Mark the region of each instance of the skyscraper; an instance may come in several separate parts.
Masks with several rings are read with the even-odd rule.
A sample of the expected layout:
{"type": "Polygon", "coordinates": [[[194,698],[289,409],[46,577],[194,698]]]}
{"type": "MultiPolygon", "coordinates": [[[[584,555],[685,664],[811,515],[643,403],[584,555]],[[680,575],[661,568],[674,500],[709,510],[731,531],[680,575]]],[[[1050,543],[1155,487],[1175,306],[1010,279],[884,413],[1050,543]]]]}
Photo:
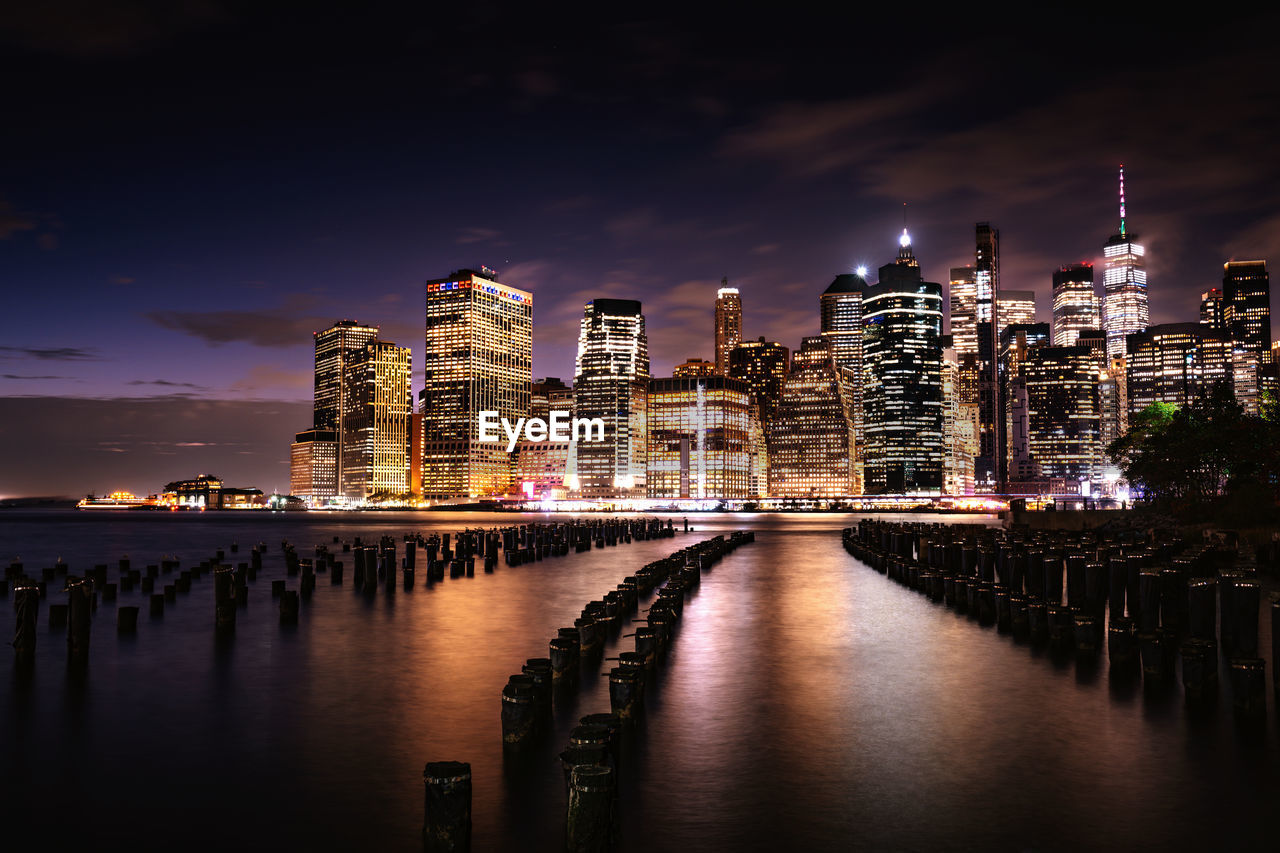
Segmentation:
{"type": "Polygon", "coordinates": [[[749,392],[745,382],[725,376],[688,376],[650,380],[648,406],[647,494],[649,498],[700,499],[737,499],[750,497],[750,430],[751,426],[749,392]]]}
{"type": "Polygon", "coordinates": [[[310,505],[319,504],[338,496],[337,466],[338,447],[337,436],[333,430],[321,430],[313,428],[297,434],[290,450],[290,494],[303,499],[310,505]]]}
{"type": "Polygon", "coordinates": [[[801,349],[795,353],[775,414],[767,429],[769,495],[781,498],[832,498],[849,496],[859,492],[854,461],[855,446],[853,408],[849,382],[835,365],[829,340],[820,336],[804,337],[801,349]]]}
{"type": "Polygon", "coordinates": [[[952,268],[950,274],[950,330],[957,359],[957,363],[963,365],[966,358],[976,360],[978,349],[977,335],[976,274],[973,265],[967,265],[963,267],[952,268]]]}
{"type": "Polygon", "coordinates": [[[954,347],[944,348],[942,367],[944,477],[943,493],[949,495],[972,495],[974,490],[973,475],[974,456],[977,450],[977,427],[976,404],[961,403],[959,393],[959,376],[960,370],[954,347]]]}
{"type": "Polygon", "coordinates": [[[718,375],[728,375],[728,353],[742,341],[742,305],[738,288],[728,286],[726,277],[722,281],[722,287],[718,290],[715,308],[715,370],[718,375]]]}
{"type": "Polygon", "coordinates": [[[979,453],[975,461],[975,489],[980,492],[997,492],[1004,478],[1003,436],[998,373],[998,341],[1001,323],[997,315],[999,283],[999,231],[986,222],[975,224],[975,258],[974,271],[975,307],[974,311],[977,348],[975,365],[976,382],[961,377],[961,389],[975,387],[977,396],[979,423],[979,453]]]}
{"type": "Polygon", "coordinates": [[[1097,295],[1094,284],[1093,265],[1088,263],[1067,264],[1054,272],[1052,280],[1052,346],[1075,346],[1081,330],[1101,328],[1101,320],[1097,295]]]}
{"type": "Polygon", "coordinates": [[[410,349],[375,339],[350,358],[344,369],[342,457],[342,494],[350,500],[364,500],[378,494],[397,495],[408,491],[410,472],[409,456],[412,402],[410,349]]]}
{"type": "Polygon", "coordinates": [[[1202,293],[1200,307],[1200,323],[1215,329],[1225,329],[1224,318],[1223,293],[1221,288],[1212,288],[1202,293]]]}
{"type": "Polygon", "coordinates": [[[1126,352],[1126,336],[1144,330],[1149,325],[1149,314],[1144,247],[1137,242],[1138,235],[1127,230],[1126,219],[1124,169],[1120,167],[1120,225],[1118,233],[1110,237],[1104,246],[1104,279],[1103,326],[1108,338],[1107,352],[1109,357],[1124,356],[1126,352]]]}
{"type": "Polygon", "coordinates": [[[754,403],[758,405],[761,421],[766,426],[772,417],[781,395],[782,387],[790,368],[790,353],[787,347],[762,337],[754,341],[745,341],[731,351],[729,361],[729,375],[747,383],[754,403]]]}
{"type": "Polygon", "coordinates": [[[343,459],[340,444],[343,438],[344,387],[343,380],[344,371],[351,358],[362,351],[367,344],[377,339],[379,329],[375,326],[364,326],[353,320],[338,320],[328,329],[313,333],[314,347],[314,382],[313,425],[314,429],[332,432],[339,445],[336,451],[336,468],[334,474],[335,495],[341,487],[343,459]]]}
{"type": "Polygon", "coordinates": [[[673,371],[673,377],[679,378],[712,376],[717,375],[717,366],[713,363],[700,358],[689,358],[684,363],[676,366],[673,371]]]}
{"type": "Polygon", "coordinates": [[[1024,370],[1029,406],[1028,438],[1030,454],[1043,478],[1049,480],[1051,492],[1057,494],[1088,494],[1081,484],[1097,482],[1101,477],[1102,452],[1097,360],[1092,348],[1084,346],[1041,346],[1032,350],[1024,370]]]}
{"type": "Polygon", "coordinates": [[[1010,325],[1021,324],[1031,324],[1036,322],[1036,299],[1034,291],[1002,289],[997,295],[998,309],[997,307],[998,332],[1010,325]]]}
{"type": "Polygon", "coordinates": [[[1030,436],[1031,405],[1026,380],[1026,367],[1034,351],[1049,344],[1050,326],[1044,323],[1007,324],[1001,332],[998,369],[1000,381],[1001,421],[1000,433],[1004,441],[1002,452],[1006,472],[1004,480],[1010,491],[1017,491],[1015,484],[1038,480],[1042,474],[1031,451],[1030,436]]]}
{"type": "Polygon", "coordinates": [[[864,458],[865,491],[869,494],[940,492],[943,485],[942,347],[942,285],[924,280],[912,250],[910,237],[904,228],[896,261],[879,268],[879,282],[867,288],[863,302],[864,330],[863,350],[865,387],[863,396],[866,443],[864,458]]]}
{"type": "Polygon", "coordinates": [[[1271,332],[1269,278],[1265,260],[1250,261],[1232,261],[1224,264],[1222,296],[1223,322],[1236,346],[1247,351],[1260,363],[1266,359],[1271,346],[1271,332]]]}
{"type": "Polygon", "coordinates": [[[641,302],[632,300],[596,299],[585,303],[579,338],[574,385],[574,419],[601,419],[604,424],[604,441],[577,441],[571,450],[569,487],[584,498],[644,497],[646,490],[647,457],[646,418],[649,372],[648,344],[641,302]]]}
{"type": "Polygon", "coordinates": [[[865,438],[863,432],[862,401],[863,376],[862,371],[862,317],[863,299],[868,285],[860,269],[859,273],[838,275],[820,297],[821,336],[828,340],[833,361],[848,383],[852,404],[855,438],[855,459],[860,462],[865,438]]]}
{"type": "Polygon", "coordinates": [[[513,423],[529,414],[531,398],[532,293],[499,282],[497,274],[484,268],[478,272],[464,269],[426,283],[425,344],[423,356],[425,383],[421,397],[424,426],[423,492],[429,498],[473,497],[501,493],[512,481],[511,461],[504,442],[480,442],[479,428],[480,412],[491,411],[513,423]]]}

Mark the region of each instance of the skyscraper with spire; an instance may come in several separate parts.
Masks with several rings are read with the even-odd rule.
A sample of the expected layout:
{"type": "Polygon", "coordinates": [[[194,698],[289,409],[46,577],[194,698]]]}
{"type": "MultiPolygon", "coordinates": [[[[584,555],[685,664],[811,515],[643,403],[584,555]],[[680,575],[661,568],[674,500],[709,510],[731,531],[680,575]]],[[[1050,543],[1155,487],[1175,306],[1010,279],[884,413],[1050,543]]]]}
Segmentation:
{"type": "Polygon", "coordinates": [[[1119,231],[1108,239],[1104,247],[1104,272],[1103,325],[1107,340],[1107,354],[1109,358],[1122,357],[1126,355],[1126,336],[1145,330],[1149,324],[1149,314],[1144,247],[1137,242],[1139,236],[1127,229],[1124,169],[1122,164],[1119,173],[1120,213],[1119,231]]]}
{"type": "Polygon", "coordinates": [[[976,384],[979,430],[979,452],[975,462],[975,487],[980,492],[997,492],[1005,479],[1003,421],[999,394],[998,359],[998,341],[1001,324],[998,315],[999,271],[999,231],[988,222],[978,222],[975,226],[975,262],[973,266],[974,294],[974,326],[976,333],[976,384]]]}

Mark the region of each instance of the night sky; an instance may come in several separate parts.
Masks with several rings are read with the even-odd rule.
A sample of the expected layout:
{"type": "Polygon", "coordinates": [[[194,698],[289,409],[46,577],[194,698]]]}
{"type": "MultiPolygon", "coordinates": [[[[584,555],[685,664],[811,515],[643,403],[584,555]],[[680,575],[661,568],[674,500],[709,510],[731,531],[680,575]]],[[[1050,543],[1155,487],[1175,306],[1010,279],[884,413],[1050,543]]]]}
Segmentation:
{"type": "Polygon", "coordinates": [[[0,15],[0,63],[6,83],[0,176],[0,272],[7,332],[0,344],[0,497],[156,490],[167,481],[210,470],[234,484],[288,490],[288,440],[311,423],[312,333],[342,316],[381,326],[384,337],[421,352],[423,280],[484,263],[535,295],[534,375],[570,378],[582,301],[603,295],[643,300],[655,376],[691,356],[712,358],[712,304],[721,275],[742,289],[745,336],[775,338],[792,347],[818,330],[818,296],[835,274],[891,261],[905,213],[926,277],[945,282],[949,268],[972,260],[973,222],[988,219],[1002,231],[1002,286],[1037,291],[1042,321],[1048,319],[1050,274],[1061,263],[1095,259],[1118,223],[1116,168],[1125,163],[1130,226],[1147,246],[1152,323],[1197,320],[1199,292],[1219,283],[1225,259],[1280,258],[1280,76],[1274,63],[1278,16],[1215,20],[1216,6],[1179,21],[1116,8],[1031,23],[1022,11],[963,5],[948,18],[896,3],[825,17],[774,4],[769,10],[662,7],[465,4],[465,10],[360,6],[340,15],[299,4],[53,2],[10,9],[0,15]]]}

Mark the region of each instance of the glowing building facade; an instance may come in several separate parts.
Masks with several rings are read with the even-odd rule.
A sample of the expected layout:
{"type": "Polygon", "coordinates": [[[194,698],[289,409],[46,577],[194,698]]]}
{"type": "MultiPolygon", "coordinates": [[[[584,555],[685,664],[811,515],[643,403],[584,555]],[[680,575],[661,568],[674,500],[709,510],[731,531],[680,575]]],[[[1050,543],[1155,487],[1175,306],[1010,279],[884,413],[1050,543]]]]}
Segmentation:
{"type": "Polygon", "coordinates": [[[1095,288],[1093,265],[1086,263],[1064,265],[1052,275],[1052,345],[1058,347],[1076,346],[1081,331],[1102,328],[1098,297],[1095,288]]]}
{"type": "Polygon", "coordinates": [[[587,499],[644,497],[646,493],[647,460],[646,417],[649,375],[648,343],[640,301],[597,298],[586,303],[580,329],[574,385],[574,419],[601,419],[604,424],[604,441],[577,441],[572,449],[567,480],[572,494],[587,499]]]}
{"type": "Polygon", "coordinates": [[[998,332],[1010,325],[1021,324],[1032,324],[1036,322],[1036,300],[1034,291],[1005,289],[998,293],[998,332]]]}
{"type": "Polygon", "coordinates": [[[715,372],[719,375],[728,375],[729,353],[742,341],[742,303],[738,288],[728,286],[727,279],[722,279],[722,286],[717,292],[715,308],[715,372]]]}
{"type": "Polygon", "coordinates": [[[673,377],[678,378],[718,376],[716,364],[700,358],[690,358],[673,369],[673,377]]]}
{"type": "Polygon", "coordinates": [[[338,458],[338,445],[336,431],[314,428],[297,434],[290,448],[290,494],[303,499],[309,504],[319,504],[338,496],[337,462],[338,458]]]}
{"type": "Polygon", "coordinates": [[[880,267],[878,284],[868,286],[863,301],[864,332],[863,353],[865,387],[863,393],[865,448],[863,455],[865,489],[868,494],[940,493],[943,487],[942,306],[942,285],[924,281],[911,247],[910,237],[904,229],[896,262],[880,267]]]}
{"type": "Polygon", "coordinates": [[[1223,288],[1223,324],[1232,339],[1236,397],[1250,414],[1258,413],[1259,392],[1269,384],[1268,375],[1274,372],[1271,362],[1271,332],[1269,278],[1265,261],[1230,261],[1224,265],[1223,288]]]}
{"type": "Polygon", "coordinates": [[[975,306],[974,311],[977,348],[973,381],[962,377],[962,387],[974,387],[979,415],[979,454],[975,462],[975,486],[978,492],[998,492],[1005,478],[1003,422],[999,393],[998,356],[999,334],[1002,324],[997,314],[1000,279],[999,231],[988,222],[980,222],[975,225],[975,257],[974,270],[975,306]]]}
{"type": "MultiPolygon", "coordinates": [[[[338,320],[331,328],[313,333],[314,349],[314,386],[313,429],[333,432],[339,443],[344,435],[343,417],[345,399],[343,377],[346,366],[355,355],[362,352],[366,345],[377,339],[379,327],[362,325],[353,320],[338,320]]],[[[343,457],[339,447],[335,473],[335,495],[341,484],[343,457]]]]}
{"type": "Polygon", "coordinates": [[[963,365],[966,359],[976,360],[978,351],[976,319],[976,274],[973,265],[951,269],[949,290],[950,308],[950,330],[956,355],[957,363],[963,365]]]}
{"type": "Polygon", "coordinates": [[[1097,357],[1092,348],[1085,346],[1039,346],[1031,351],[1024,370],[1029,409],[1029,450],[1042,478],[1050,481],[1050,492],[1057,494],[1088,494],[1093,490],[1091,484],[1101,479],[1102,452],[1101,417],[1099,405],[1097,357]]]}
{"type": "Polygon", "coordinates": [[[513,423],[529,415],[531,402],[532,293],[499,282],[496,272],[482,268],[481,272],[461,270],[426,283],[425,345],[423,354],[425,382],[421,400],[424,427],[423,496],[436,499],[484,496],[503,492],[511,482],[512,462],[505,443],[479,441],[479,413],[490,410],[513,423]]]}
{"type": "Polygon", "coordinates": [[[745,382],[725,376],[690,376],[649,380],[648,401],[647,495],[652,499],[737,499],[751,497],[751,407],[748,387],[745,382]]]}
{"type": "Polygon", "coordinates": [[[412,398],[410,350],[390,342],[377,340],[369,343],[349,360],[344,370],[341,492],[348,500],[361,501],[378,494],[399,495],[409,491],[412,398]]]}
{"type": "Polygon", "coordinates": [[[1223,291],[1219,288],[1213,288],[1202,293],[1200,305],[1200,322],[1210,328],[1220,330],[1225,328],[1224,318],[1223,291]]]}
{"type": "Polygon", "coordinates": [[[729,376],[747,383],[753,402],[758,407],[761,424],[766,425],[773,416],[779,401],[783,385],[790,369],[790,350],[778,342],[767,341],[763,336],[757,340],[742,342],[729,353],[729,376]]]}
{"type": "Polygon", "coordinates": [[[861,493],[856,479],[853,404],[847,379],[835,365],[829,341],[819,336],[803,339],[801,349],[794,354],[791,369],[784,383],[775,416],[767,426],[769,495],[778,498],[838,498],[861,493]]]}
{"type": "Polygon", "coordinates": [[[1137,242],[1138,235],[1127,230],[1126,220],[1124,170],[1122,165],[1120,172],[1120,229],[1104,244],[1103,323],[1107,336],[1107,351],[1109,357],[1125,356],[1127,350],[1126,339],[1128,335],[1144,331],[1149,323],[1149,311],[1144,247],[1137,242]]]}
{"type": "Polygon", "coordinates": [[[1224,382],[1232,388],[1233,376],[1232,343],[1226,332],[1212,330],[1199,323],[1178,323],[1152,326],[1143,332],[1128,336],[1128,354],[1126,360],[1128,411],[1130,419],[1154,402],[1187,405],[1219,383],[1224,382]]]}

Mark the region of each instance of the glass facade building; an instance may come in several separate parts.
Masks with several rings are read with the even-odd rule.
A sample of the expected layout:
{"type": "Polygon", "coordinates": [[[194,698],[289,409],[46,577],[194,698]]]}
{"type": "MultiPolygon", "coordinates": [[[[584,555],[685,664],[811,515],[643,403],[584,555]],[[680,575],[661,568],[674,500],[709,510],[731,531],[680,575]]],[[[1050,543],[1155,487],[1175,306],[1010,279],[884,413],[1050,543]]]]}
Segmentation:
{"type": "Polygon", "coordinates": [[[1220,382],[1233,383],[1232,343],[1227,333],[1210,329],[1200,323],[1177,323],[1152,326],[1143,332],[1131,335],[1127,338],[1126,378],[1129,418],[1156,402],[1169,403],[1181,406],[1188,404],[1220,382]]]}
{"type": "Polygon", "coordinates": [[[333,430],[313,429],[297,433],[290,449],[290,494],[303,499],[309,504],[319,504],[336,497],[338,493],[337,463],[338,457],[337,433],[333,430]]]}
{"type": "Polygon", "coordinates": [[[1052,346],[1076,346],[1081,331],[1102,328],[1098,299],[1095,287],[1093,265],[1085,262],[1063,266],[1052,275],[1052,346]]]}
{"type": "Polygon", "coordinates": [[[341,493],[350,500],[361,501],[378,494],[399,495],[409,491],[412,398],[410,349],[385,341],[373,341],[351,358],[344,371],[342,455],[341,493]]]}
{"type": "MultiPolygon", "coordinates": [[[[379,327],[362,325],[353,320],[338,320],[328,329],[313,333],[314,347],[314,383],[313,428],[332,432],[340,443],[343,437],[344,389],[343,377],[346,366],[355,355],[362,352],[365,346],[378,338],[379,327]]],[[[341,483],[343,458],[339,447],[335,475],[335,495],[341,483]]]]}
{"type": "Polygon", "coordinates": [[[778,498],[835,498],[858,494],[860,490],[856,480],[853,405],[848,382],[834,363],[829,342],[820,336],[804,338],[801,349],[795,353],[790,371],[783,385],[775,416],[766,429],[769,495],[778,498]]]}
{"type": "Polygon", "coordinates": [[[694,499],[737,499],[751,497],[751,407],[748,387],[745,382],[725,376],[690,376],[650,380],[648,398],[647,494],[649,498],[694,499]]]}
{"type": "Polygon", "coordinates": [[[1126,339],[1128,335],[1143,331],[1149,325],[1149,311],[1144,247],[1137,242],[1138,235],[1127,230],[1125,203],[1124,170],[1121,166],[1120,173],[1120,229],[1104,244],[1103,323],[1107,336],[1108,357],[1124,356],[1127,350],[1126,339]]]}
{"type": "Polygon", "coordinates": [[[727,279],[722,279],[722,286],[717,292],[715,308],[715,372],[719,375],[728,375],[729,353],[742,341],[742,303],[738,288],[728,286],[727,279]]]}
{"type": "Polygon", "coordinates": [[[1100,480],[1102,460],[1101,421],[1097,359],[1092,348],[1084,346],[1042,346],[1032,349],[1024,369],[1029,409],[1029,450],[1042,478],[1049,480],[1051,492],[1058,494],[1082,494],[1081,483],[1092,483],[1100,480]]]}

